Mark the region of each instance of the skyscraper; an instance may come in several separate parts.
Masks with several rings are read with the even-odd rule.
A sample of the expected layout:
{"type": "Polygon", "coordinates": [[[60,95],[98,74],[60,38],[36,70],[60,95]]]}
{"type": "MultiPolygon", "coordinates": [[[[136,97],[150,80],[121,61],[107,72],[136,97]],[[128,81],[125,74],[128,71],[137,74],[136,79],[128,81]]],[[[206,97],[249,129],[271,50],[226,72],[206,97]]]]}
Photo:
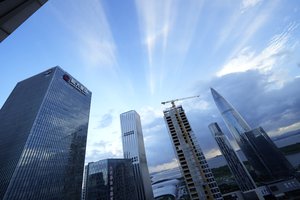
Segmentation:
{"type": "Polygon", "coordinates": [[[0,111],[0,199],[80,199],[85,152],[90,107],[91,93],[85,87],[69,74],[58,67],[55,67],[18,83],[8,98],[0,111]]]}
{"type": "Polygon", "coordinates": [[[229,142],[229,141],[220,128],[217,123],[213,123],[209,125],[209,128],[219,147],[227,162],[229,168],[235,178],[236,181],[241,191],[246,191],[251,190],[256,188],[256,186],[250,175],[246,169],[244,165],[237,155],[229,142]]]}
{"type": "Polygon", "coordinates": [[[142,129],[141,124],[140,117],[136,111],[133,110],[120,114],[122,140],[124,157],[132,160],[134,171],[134,176],[137,189],[138,196],[138,200],[153,200],[153,193],[147,163],[145,150],[142,129]]]}
{"type": "Polygon", "coordinates": [[[218,200],[223,199],[213,175],[209,167],[202,151],[196,139],[183,109],[181,105],[176,107],[172,102],[173,107],[164,110],[164,117],[168,130],[170,136],[172,141],[175,153],[178,159],[183,176],[185,180],[186,184],[191,200],[195,200],[204,199],[210,200],[214,199],[218,200]]]}
{"type": "Polygon", "coordinates": [[[216,91],[212,87],[211,89],[212,95],[217,106],[229,130],[232,134],[251,165],[254,169],[258,177],[258,181],[270,181],[283,178],[287,178],[293,175],[294,169],[284,156],[278,149],[266,133],[260,128],[252,130],[250,127],[237,111],[216,91]]]}
{"type": "Polygon", "coordinates": [[[244,133],[250,144],[253,149],[263,163],[265,163],[266,168],[268,169],[268,173],[272,176],[273,179],[282,179],[290,177],[294,175],[294,169],[293,167],[286,158],[281,151],[280,151],[269,137],[262,127],[259,127],[244,133]]]}
{"type": "Polygon", "coordinates": [[[83,190],[84,196],[83,200],[93,200],[97,199],[106,200],[137,200],[137,194],[135,189],[135,185],[133,172],[133,168],[132,164],[131,159],[108,159],[90,163],[86,166],[85,171],[84,182],[84,186],[83,190]]]}

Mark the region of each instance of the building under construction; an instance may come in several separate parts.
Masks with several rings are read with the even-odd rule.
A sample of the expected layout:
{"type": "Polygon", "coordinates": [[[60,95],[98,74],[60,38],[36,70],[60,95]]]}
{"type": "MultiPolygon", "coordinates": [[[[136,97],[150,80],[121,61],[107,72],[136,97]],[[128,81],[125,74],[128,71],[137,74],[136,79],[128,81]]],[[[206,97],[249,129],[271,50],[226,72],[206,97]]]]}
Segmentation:
{"type": "Polygon", "coordinates": [[[164,111],[164,117],[173,145],[175,153],[178,159],[183,176],[185,180],[186,184],[191,200],[196,200],[203,199],[212,200],[214,199],[219,200],[223,199],[217,184],[215,180],[211,170],[208,165],[203,153],[197,141],[183,109],[182,106],[175,106],[174,101],[181,100],[184,99],[179,99],[166,102],[162,102],[162,104],[171,103],[173,106],[165,110],[164,111]]]}

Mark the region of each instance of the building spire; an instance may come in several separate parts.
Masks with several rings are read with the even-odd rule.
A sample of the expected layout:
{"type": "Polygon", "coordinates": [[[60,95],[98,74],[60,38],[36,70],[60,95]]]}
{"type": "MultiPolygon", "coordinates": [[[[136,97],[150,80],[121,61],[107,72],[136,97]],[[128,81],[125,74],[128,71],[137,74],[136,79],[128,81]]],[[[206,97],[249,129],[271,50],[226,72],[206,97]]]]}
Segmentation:
{"type": "Polygon", "coordinates": [[[215,103],[222,116],[224,121],[228,128],[238,142],[240,139],[240,135],[247,131],[250,131],[251,129],[249,125],[247,123],[242,117],[230,103],[226,101],[224,97],[219,94],[215,89],[211,88],[211,92],[215,103]]]}

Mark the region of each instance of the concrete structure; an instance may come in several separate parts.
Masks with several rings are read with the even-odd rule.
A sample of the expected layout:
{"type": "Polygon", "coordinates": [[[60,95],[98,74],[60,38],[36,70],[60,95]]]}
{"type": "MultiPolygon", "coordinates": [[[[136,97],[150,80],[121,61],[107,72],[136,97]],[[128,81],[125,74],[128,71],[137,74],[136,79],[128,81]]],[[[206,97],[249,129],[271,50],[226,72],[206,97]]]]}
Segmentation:
{"type": "Polygon", "coordinates": [[[153,200],[153,193],[151,185],[147,162],[144,144],[142,129],[141,124],[140,117],[136,111],[132,110],[121,114],[120,117],[121,124],[122,140],[124,157],[132,160],[134,170],[134,174],[137,190],[138,196],[138,200],[153,200]]]}
{"type": "Polygon", "coordinates": [[[91,97],[91,92],[86,89],[82,84],[65,71],[58,67],[55,67],[18,83],[8,98],[0,111],[0,199],[29,199],[33,200],[48,199],[80,199],[83,172],[90,107],[91,97]]]}
{"type": "Polygon", "coordinates": [[[179,162],[180,166],[187,188],[191,200],[208,199],[222,199],[222,196],[220,192],[217,184],[204,156],[204,155],[195,137],[191,127],[188,121],[182,106],[176,106],[172,103],[172,107],[164,110],[164,118],[173,144],[174,150],[179,162]]]}
{"type": "Polygon", "coordinates": [[[294,175],[294,170],[292,166],[278,149],[266,133],[260,128],[252,130],[245,120],[242,117],[233,107],[233,106],[224,99],[218,92],[211,88],[212,95],[217,106],[222,116],[225,123],[243,152],[247,158],[249,162],[254,169],[257,175],[256,180],[263,182],[273,181],[279,179],[289,178],[294,175]]]}
{"type": "Polygon", "coordinates": [[[0,42],[1,42],[8,36],[17,28],[28,18],[44,4],[48,1],[46,0],[4,0],[0,1],[0,42]]]}
{"type": "Polygon", "coordinates": [[[105,160],[101,160],[96,162],[92,162],[88,164],[85,168],[84,182],[83,189],[83,200],[94,200],[98,199],[105,200],[138,200],[137,195],[135,188],[133,169],[131,159],[107,159],[105,160]]]}
{"type": "Polygon", "coordinates": [[[242,162],[237,155],[229,142],[227,138],[221,130],[217,123],[213,123],[209,125],[209,128],[219,147],[227,162],[228,166],[236,181],[241,191],[246,191],[251,190],[256,188],[256,186],[253,180],[242,162]]]}

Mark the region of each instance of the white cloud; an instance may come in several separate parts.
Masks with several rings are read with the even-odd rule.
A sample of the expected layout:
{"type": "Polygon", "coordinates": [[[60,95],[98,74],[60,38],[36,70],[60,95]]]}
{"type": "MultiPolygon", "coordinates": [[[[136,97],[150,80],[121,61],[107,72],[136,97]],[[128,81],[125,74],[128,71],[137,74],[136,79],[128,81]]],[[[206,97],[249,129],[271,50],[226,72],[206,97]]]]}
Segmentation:
{"type": "Polygon", "coordinates": [[[167,163],[165,163],[155,166],[150,166],[149,169],[149,173],[159,172],[162,171],[171,169],[178,168],[179,164],[178,166],[178,162],[177,159],[174,158],[173,160],[167,163]]]}
{"type": "Polygon", "coordinates": [[[269,131],[268,134],[269,135],[272,137],[277,136],[279,136],[285,133],[292,131],[299,130],[300,128],[300,122],[296,122],[296,123],[288,125],[289,126],[284,126],[272,131],[269,131]]]}
{"type": "MultiPolygon", "coordinates": [[[[110,158],[115,157],[119,157],[117,158],[123,157],[121,134],[119,116],[118,112],[113,111],[109,110],[105,112],[106,114],[100,116],[98,115],[91,115],[89,122],[89,126],[87,142],[86,157],[86,162],[95,161],[108,158],[108,155],[110,158]],[[99,126],[105,117],[107,114],[109,117],[109,122],[103,126],[99,126]]],[[[91,109],[96,109],[95,107],[91,109]]]]}
{"type": "Polygon", "coordinates": [[[255,57],[255,52],[251,51],[248,46],[247,48],[242,49],[242,50],[237,56],[233,58],[227,63],[222,67],[222,69],[217,72],[217,76],[223,76],[227,74],[238,72],[243,72],[249,70],[249,69],[257,67],[258,66],[253,66],[252,62],[254,55],[255,57]]]}
{"type": "Polygon", "coordinates": [[[219,149],[217,148],[213,148],[211,149],[206,153],[205,154],[206,159],[209,159],[215,157],[219,155],[221,155],[221,153],[219,149]]]}
{"type": "Polygon", "coordinates": [[[298,26],[294,24],[290,24],[287,29],[283,32],[274,36],[269,42],[268,46],[261,51],[262,52],[257,53],[249,47],[243,49],[234,57],[225,64],[222,69],[217,72],[217,76],[223,76],[227,74],[238,72],[244,72],[251,69],[257,69],[262,72],[266,72],[269,71],[279,64],[282,59],[284,58],[290,47],[288,43],[291,36],[291,32],[298,26]]]}
{"type": "Polygon", "coordinates": [[[119,138],[116,140],[105,139],[104,137],[101,137],[101,140],[97,142],[97,139],[96,141],[94,136],[93,139],[94,140],[89,140],[86,151],[86,163],[93,161],[96,161],[109,158],[121,158],[123,157],[123,153],[121,139],[119,138]]]}
{"type": "Polygon", "coordinates": [[[161,108],[156,108],[149,106],[148,106],[141,108],[141,110],[139,112],[139,116],[140,114],[142,124],[145,125],[149,124],[155,120],[157,118],[163,118],[163,112],[161,108]]]}
{"type": "Polygon", "coordinates": [[[242,3],[242,10],[244,10],[254,7],[260,3],[262,1],[260,0],[243,0],[242,3]]]}

